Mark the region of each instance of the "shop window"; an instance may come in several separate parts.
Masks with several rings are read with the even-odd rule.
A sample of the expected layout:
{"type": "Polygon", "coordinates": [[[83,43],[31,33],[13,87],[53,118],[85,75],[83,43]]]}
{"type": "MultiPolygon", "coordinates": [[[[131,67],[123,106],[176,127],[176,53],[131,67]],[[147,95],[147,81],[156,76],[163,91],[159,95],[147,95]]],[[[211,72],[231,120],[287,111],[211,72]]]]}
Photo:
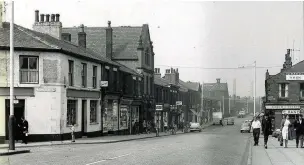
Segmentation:
{"type": "Polygon", "coordinates": [[[304,95],[304,83],[301,83],[300,86],[300,97],[302,97],[303,99],[304,95]]]}
{"type": "Polygon", "coordinates": [[[38,61],[38,57],[26,56],[20,56],[19,61],[19,63],[20,83],[27,84],[39,83],[39,76],[38,61]]]}
{"type": "Polygon", "coordinates": [[[97,100],[91,100],[90,103],[90,123],[97,123],[97,100]]]}
{"type": "Polygon", "coordinates": [[[76,124],[77,120],[77,101],[75,100],[68,100],[67,103],[67,125],[69,126],[75,124],[76,124]]]}
{"type": "Polygon", "coordinates": [[[280,84],[279,85],[279,96],[280,98],[284,98],[288,97],[288,84],[284,83],[280,84]]]}

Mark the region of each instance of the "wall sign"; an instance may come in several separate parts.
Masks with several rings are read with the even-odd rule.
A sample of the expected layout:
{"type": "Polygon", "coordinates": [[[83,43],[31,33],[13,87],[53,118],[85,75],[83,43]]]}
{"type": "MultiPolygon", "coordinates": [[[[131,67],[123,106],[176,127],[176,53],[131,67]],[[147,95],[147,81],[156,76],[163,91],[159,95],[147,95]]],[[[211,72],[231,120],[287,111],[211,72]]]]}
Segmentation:
{"type": "Polygon", "coordinates": [[[300,110],[284,110],[283,109],[282,114],[300,114],[300,110]]]}
{"type": "Polygon", "coordinates": [[[288,73],[286,76],[286,80],[299,80],[297,81],[301,80],[304,80],[304,74],[302,73],[288,73]]]}
{"type": "Polygon", "coordinates": [[[163,105],[156,105],[156,111],[162,111],[163,109],[163,105]]]}
{"type": "Polygon", "coordinates": [[[36,91],[39,92],[56,92],[56,88],[37,88],[36,91]]]}
{"type": "Polygon", "coordinates": [[[300,106],[296,105],[266,105],[265,108],[268,109],[300,109],[300,106]]]}

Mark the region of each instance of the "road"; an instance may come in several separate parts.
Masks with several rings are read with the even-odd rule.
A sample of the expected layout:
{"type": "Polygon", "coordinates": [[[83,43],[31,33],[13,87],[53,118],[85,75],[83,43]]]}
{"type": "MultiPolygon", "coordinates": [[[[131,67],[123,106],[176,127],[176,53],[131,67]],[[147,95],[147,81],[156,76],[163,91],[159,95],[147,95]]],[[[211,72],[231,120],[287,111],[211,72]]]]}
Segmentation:
{"type": "Polygon", "coordinates": [[[240,124],[246,118],[240,119],[236,119],[234,126],[211,126],[205,129],[201,132],[197,132],[149,139],[125,142],[108,144],[81,145],[55,146],[31,148],[31,153],[27,154],[14,155],[7,157],[0,157],[0,164],[3,165],[7,164],[12,165],[98,165],[108,164],[115,165],[158,165],[162,164],[171,165],[184,165],[188,164],[195,165],[243,165],[247,160],[246,156],[248,152],[247,145],[248,139],[251,134],[245,133],[240,133],[240,124]],[[4,163],[4,161],[9,161],[9,163],[4,163]]]}

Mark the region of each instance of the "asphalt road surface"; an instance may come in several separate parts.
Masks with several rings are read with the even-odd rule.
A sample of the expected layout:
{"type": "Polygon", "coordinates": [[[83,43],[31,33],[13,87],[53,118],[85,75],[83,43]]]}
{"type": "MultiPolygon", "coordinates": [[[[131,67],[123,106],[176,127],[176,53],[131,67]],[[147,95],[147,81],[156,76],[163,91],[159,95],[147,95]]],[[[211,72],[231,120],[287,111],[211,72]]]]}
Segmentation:
{"type": "Polygon", "coordinates": [[[109,144],[98,144],[90,145],[86,144],[62,146],[55,146],[31,148],[31,153],[15,155],[4,157],[0,157],[0,164],[3,165],[59,165],[101,165],[105,164],[118,165],[199,165],[246,165],[248,153],[248,141],[251,134],[247,133],[240,133],[240,124],[247,118],[237,119],[236,117],[235,125],[223,126],[224,127],[218,125],[208,127],[201,132],[197,132],[149,139],[109,144]]]}

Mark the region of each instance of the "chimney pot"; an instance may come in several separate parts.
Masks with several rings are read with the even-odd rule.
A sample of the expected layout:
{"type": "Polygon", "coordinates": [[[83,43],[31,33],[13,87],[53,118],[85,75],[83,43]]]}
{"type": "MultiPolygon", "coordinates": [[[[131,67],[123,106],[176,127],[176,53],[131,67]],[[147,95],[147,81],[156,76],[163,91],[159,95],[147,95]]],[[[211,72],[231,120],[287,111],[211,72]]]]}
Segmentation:
{"type": "Polygon", "coordinates": [[[49,17],[50,19],[50,14],[46,14],[46,22],[49,22],[50,21],[49,17]]]}
{"type": "Polygon", "coordinates": [[[217,83],[220,83],[220,78],[218,78],[216,79],[217,83]]]}
{"type": "Polygon", "coordinates": [[[82,24],[80,25],[81,31],[82,32],[84,32],[84,25],[82,24]]]}
{"type": "Polygon", "coordinates": [[[35,22],[39,22],[39,10],[35,10],[35,22]]]}
{"type": "Polygon", "coordinates": [[[108,21],[108,26],[110,29],[111,25],[111,21],[108,21]]]}
{"type": "Polygon", "coordinates": [[[55,22],[55,14],[51,14],[51,22],[55,22]]]}
{"type": "Polygon", "coordinates": [[[78,34],[78,45],[82,47],[86,48],[86,33],[84,31],[84,26],[82,23],[80,26],[81,30],[78,34]]]}
{"type": "Polygon", "coordinates": [[[60,14],[56,14],[55,17],[56,15],[56,22],[60,22],[60,14]]]}
{"type": "Polygon", "coordinates": [[[44,14],[40,14],[40,21],[43,22],[44,22],[44,14]]]}

